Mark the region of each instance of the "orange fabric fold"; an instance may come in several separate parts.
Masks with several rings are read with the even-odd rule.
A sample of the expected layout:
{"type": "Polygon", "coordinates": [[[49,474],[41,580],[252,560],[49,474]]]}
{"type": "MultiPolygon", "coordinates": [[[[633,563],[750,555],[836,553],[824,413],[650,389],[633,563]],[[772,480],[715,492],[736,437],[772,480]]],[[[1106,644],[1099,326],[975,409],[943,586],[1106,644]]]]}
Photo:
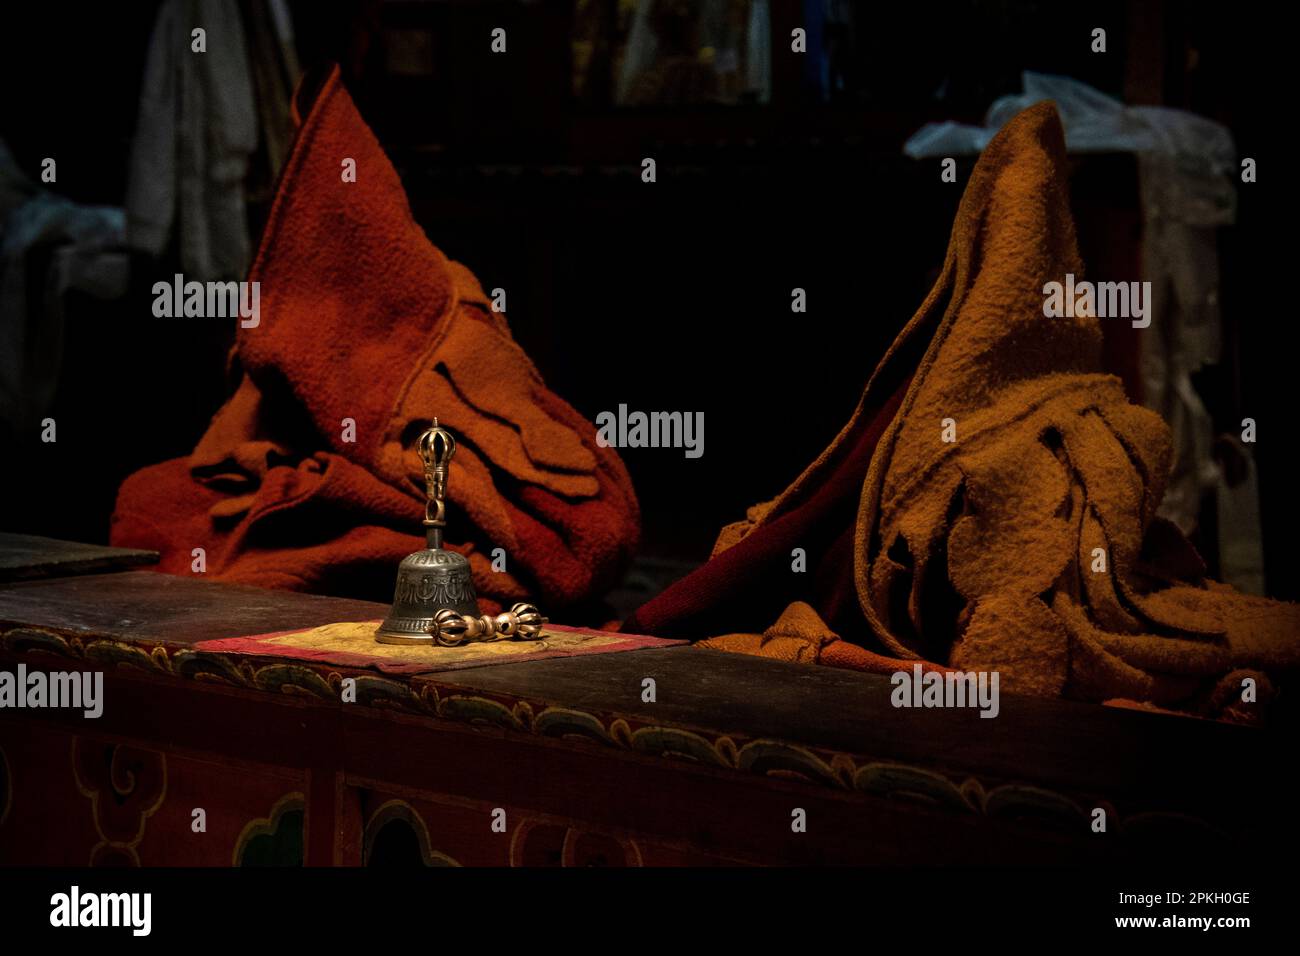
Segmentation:
{"type": "MultiPolygon", "coordinates": [[[[740,633],[722,635],[698,642],[697,646],[706,649],[762,656],[791,663],[822,664],[881,674],[892,674],[899,671],[911,671],[914,661],[880,654],[844,640],[830,628],[812,606],[801,600],[790,603],[775,623],[760,634],[740,633]]],[[[949,669],[923,661],[921,670],[944,672],[949,669]]]]}
{"type": "MultiPolygon", "coordinates": [[[[1169,428],[1155,413],[1129,403],[1119,379],[1101,373],[1101,320],[1086,307],[1065,318],[1044,315],[1046,284],[1084,277],[1069,209],[1063,132],[1053,104],[1041,102],[1016,116],[985,148],[958,209],[941,278],[869,380],[860,408],[880,407],[905,366],[910,378],[891,421],[872,448],[853,526],[852,577],[871,645],[896,662],[921,660],[963,670],[997,670],[1007,692],[1137,704],[1244,720],[1258,720],[1278,677],[1300,666],[1300,606],[1244,595],[1204,577],[1204,567],[1180,531],[1155,516],[1168,478],[1172,453],[1169,428]]],[[[777,632],[718,638],[711,646],[789,659],[832,662],[826,648],[837,646],[823,630],[791,629],[783,616],[777,632]]],[[[821,476],[811,467],[776,502],[751,510],[747,521],[723,529],[715,562],[769,526],[821,476]]],[[[847,448],[848,428],[818,460],[833,460],[847,448]]],[[[843,663],[866,670],[880,665],[877,656],[843,663]]]]}

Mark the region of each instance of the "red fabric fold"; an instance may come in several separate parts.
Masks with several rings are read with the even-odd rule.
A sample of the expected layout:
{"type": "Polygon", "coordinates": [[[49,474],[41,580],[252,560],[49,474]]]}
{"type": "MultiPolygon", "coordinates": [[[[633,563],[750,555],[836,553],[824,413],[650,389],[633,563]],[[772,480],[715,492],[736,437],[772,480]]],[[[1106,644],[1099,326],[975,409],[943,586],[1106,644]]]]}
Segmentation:
{"type": "Polygon", "coordinates": [[[853,529],[860,493],[875,446],[897,410],[908,383],[906,379],[877,407],[861,410],[850,427],[855,433],[835,447],[834,458],[814,464],[813,477],[797,501],[789,502],[783,513],[766,521],[638,609],[622,624],[624,630],[680,638],[700,639],[731,632],[763,632],[793,600],[805,600],[844,640],[863,645],[874,643],[859,610],[853,575],[853,529]],[[792,570],[794,548],[820,558],[803,573],[792,570]]]}
{"type": "Polygon", "coordinates": [[[162,571],[197,574],[195,549],[204,549],[205,575],[220,580],[389,600],[399,560],[422,547],[423,479],[414,441],[435,416],[457,436],[458,448],[449,478],[448,546],[467,555],[485,611],[519,600],[535,600],[550,612],[590,598],[618,581],[639,537],[639,511],[629,477],[615,450],[597,445],[594,426],[548,388],[469,269],[445,258],[413,219],[399,177],[347,94],[335,68],[326,78],[304,120],[284,171],[248,280],[260,287],[260,323],[240,328],[232,361],[243,380],[189,457],[149,467],[129,477],[119,492],[111,536],[113,543],[160,550],[162,571]]]}

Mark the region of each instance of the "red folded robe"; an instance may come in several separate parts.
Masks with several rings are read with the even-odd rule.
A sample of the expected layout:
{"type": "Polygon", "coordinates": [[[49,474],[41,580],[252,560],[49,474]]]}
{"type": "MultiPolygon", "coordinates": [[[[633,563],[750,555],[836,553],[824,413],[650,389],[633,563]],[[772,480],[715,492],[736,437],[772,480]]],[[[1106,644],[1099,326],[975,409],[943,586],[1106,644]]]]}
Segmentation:
{"type": "Polygon", "coordinates": [[[639,537],[639,511],[627,472],[614,450],[596,445],[594,426],[548,390],[471,273],[433,247],[411,215],[399,178],[333,70],[298,131],[249,278],[260,283],[260,324],[239,330],[232,362],[244,374],[237,392],[217,414],[191,456],[154,465],[127,478],[119,493],[112,529],[112,543],[158,549],[164,572],[193,574],[198,547],[212,579],[389,600],[398,561],[422,546],[423,480],[413,441],[435,416],[458,437],[449,483],[449,546],[467,555],[484,608],[529,598],[552,610],[598,593],[617,580],[639,537]],[[344,181],[345,160],[355,161],[355,181],[344,181]]]}

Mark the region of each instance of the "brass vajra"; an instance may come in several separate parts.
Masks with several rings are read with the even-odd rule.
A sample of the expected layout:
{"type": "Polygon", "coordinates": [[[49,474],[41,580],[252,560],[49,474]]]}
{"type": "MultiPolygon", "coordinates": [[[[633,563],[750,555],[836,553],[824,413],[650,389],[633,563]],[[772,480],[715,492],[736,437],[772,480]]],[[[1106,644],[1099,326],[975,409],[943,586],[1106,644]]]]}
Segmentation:
{"type": "Polygon", "coordinates": [[[540,640],[543,635],[543,627],[547,622],[534,605],[517,602],[510,610],[494,616],[490,615],[474,616],[460,614],[450,608],[444,608],[436,613],[429,631],[438,644],[447,647],[454,647],[466,643],[513,639],[529,641],[540,640]]]}

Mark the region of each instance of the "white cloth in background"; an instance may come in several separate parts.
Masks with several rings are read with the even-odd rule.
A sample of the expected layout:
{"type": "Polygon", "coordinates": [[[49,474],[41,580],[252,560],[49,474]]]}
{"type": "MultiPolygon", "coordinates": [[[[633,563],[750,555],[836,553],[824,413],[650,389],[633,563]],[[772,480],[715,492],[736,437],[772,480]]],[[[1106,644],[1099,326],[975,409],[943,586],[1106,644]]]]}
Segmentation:
{"type": "Polygon", "coordinates": [[[133,146],[127,194],[128,237],[132,247],[160,257],[174,234],[178,237],[181,268],[187,280],[242,279],[251,255],[243,190],[250,157],[257,145],[258,120],[242,21],[237,0],[164,0],[157,16],[148,55],[133,146]],[[192,51],[192,30],[205,29],[206,53],[192,51]]]}
{"type": "Polygon", "coordinates": [[[754,95],[760,103],[771,102],[771,69],[772,51],[769,0],[751,0],[746,47],[746,89],[754,95]]]}
{"type": "MultiPolygon", "coordinates": [[[[1191,161],[1185,153],[1151,150],[1138,154],[1143,221],[1142,255],[1144,280],[1152,281],[1152,323],[1142,336],[1141,368],[1144,404],[1160,413],[1173,430],[1175,460],[1160,513],[1187,531],[1195,527],[1201,501],[1209,491],[1220,496],[1249,492],[1220,487],[1221,469],[1213,455],[1214,423],[1192,384],[1192,375],[1206,366],[1219,364],[1222,351],[1222,330],[1219,303],[1219,266],[1216,241],[1216,229],[1235,220],[1235,192],[1232,183],[1207,161],[1191,161]]],[[[1224,525],[1220,519],[1220,538],[1240,533],[1240,527],[1224,525]]],[[[1259,508],[1243,504],[1238,510],[1251,515],[1259,508]]]]}
{"type": "Polygon", "coordinates": [[[1263,596],[1265,592],[1265,577],[1262,545],[1258,537],[1241,533],[1239,529],[1257,529],[1261,527],[1256,466],[1250,455],[1243,455],[1247,470],[1245,477],[1236,487],[1231,487],[1222,475],[1217,476],[1216,486],[1218,519],[1220,526],[1220,571],[1222,578],[1244,592],[1263,596]]]}
{"type": "Polygon", "coordinates": [[[980,153],[1001,127],[1021,110],[1042,101],[1053,100],[1062,119],[1068,152],[1157,152],[1182,156],[1190,163],[1226,175],[1233,165],[1235,152],[1230,132],[1218,123],[1181,110],[1144,106],[1130,107],[1088,85],[1068,77],[1024,71],[1022,75],[1023,93],[1000,97],[989,107],[982,128],[948,121],[926,124],[904,144],[905,155],[916,158],[980,153]]]}
{"type": "Polygon", "coordinates": [[[1132,152],[1138,156],[1143,225],[1143,280],[1152,282],[1152,322],[1142,340],[1141,368],[1145,405],[1160,413],[1172,428],[1175,456],[1172,475],[1159,512],[1188,533],[1195,528],[1202,498],[1213,491],[1218,501],[1220,562],[1224,579],[1244,591],[1262,594],[1262,558],[1257,491],[1252,462],[1249,479],[1234,488],[1227,485],[1212,454],[1213,421],[1192,384],[1193,373],[1220,360],[1222,340],[1218,290],[1219,272],[1215,230],[1236,220],[1235,149],[1229,130],[1215,122],[1180,110],[1143,106],[1131,107],[1083,83],[1066,77],[1026,72],[1022,74],[1023,93],[1000,98],[990,105],[983,128],[950,122],[928,124],[907,140],[903,152],[913,158],[979,153],[1009,118],[1032,104],[1052,99],[1061,115],[1069,152],[1132,152]]]}
{"type": "Polygon", "coordinates": [[[4,143],[0,140],[0,417],[18,430],[37,426],[53,400],[61,364],[64,321],[63,296],[71,288],[105,299],[124,295],[129,281],[129,262],[125,250],[125,215],[121,208],[79,205],[41,188],[18,168],[4,143]],[[49,261],[43,276],[34,277],[30,269],[35,256],[49,253],[49,261]]]}

